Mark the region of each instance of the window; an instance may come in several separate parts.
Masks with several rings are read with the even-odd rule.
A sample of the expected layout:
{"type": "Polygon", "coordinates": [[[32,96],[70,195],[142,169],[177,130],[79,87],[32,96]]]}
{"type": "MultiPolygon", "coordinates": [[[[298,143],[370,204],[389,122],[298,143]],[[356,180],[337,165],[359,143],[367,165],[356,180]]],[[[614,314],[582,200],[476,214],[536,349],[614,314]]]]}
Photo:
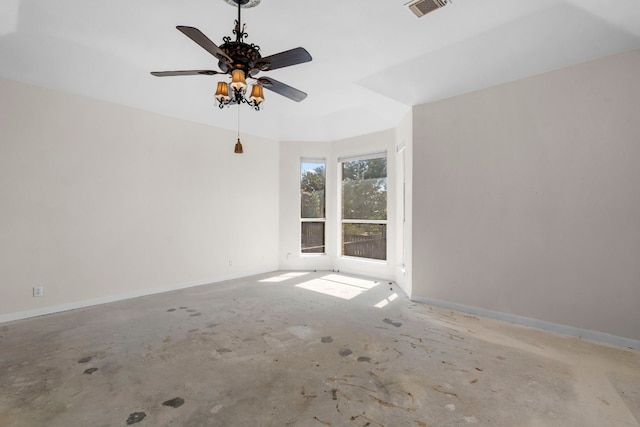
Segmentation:
{"type": "Polygon", "coordinates": [[[301,253],[306,254],[325,254],[325,198],[326,176],[326,160],[301,159],[300,193],[301,201],[301,253]]]}
{"type": "Polygon", "coordinates": [[[342,229],[342,255],[381,260],[386,260],[387,202],[387,163],[386,152],[351,158],[338,159],[341,163],[342,177],[341,223],[342,229]]]}

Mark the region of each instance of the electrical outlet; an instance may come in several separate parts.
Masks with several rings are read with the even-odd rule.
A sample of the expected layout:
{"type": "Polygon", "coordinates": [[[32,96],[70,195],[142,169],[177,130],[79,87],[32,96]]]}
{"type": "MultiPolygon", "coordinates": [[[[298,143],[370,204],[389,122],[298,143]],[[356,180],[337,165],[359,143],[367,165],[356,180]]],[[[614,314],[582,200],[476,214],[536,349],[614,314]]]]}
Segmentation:
{"type": "Polygon", "coordinates": [[[38,287],[33,287],[33,297],[42,297],[43,295],[43,286],[36,286],[38,287]]]}

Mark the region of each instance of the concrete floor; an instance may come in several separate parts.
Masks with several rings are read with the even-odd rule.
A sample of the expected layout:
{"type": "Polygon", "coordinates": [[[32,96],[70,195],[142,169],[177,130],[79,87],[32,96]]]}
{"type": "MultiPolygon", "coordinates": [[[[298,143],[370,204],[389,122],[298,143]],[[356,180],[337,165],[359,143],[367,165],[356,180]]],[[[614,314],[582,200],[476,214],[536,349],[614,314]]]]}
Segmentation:
{"type": "Polygon", "coordinates": [[[0,426],[14,426],[312,426],[565,426],[638,426],[640,418],[640,352],[600,344],[425,305],[409,301],[394,285],[340,274],[280,272],[88,308],[0,325],[0,426]]]}

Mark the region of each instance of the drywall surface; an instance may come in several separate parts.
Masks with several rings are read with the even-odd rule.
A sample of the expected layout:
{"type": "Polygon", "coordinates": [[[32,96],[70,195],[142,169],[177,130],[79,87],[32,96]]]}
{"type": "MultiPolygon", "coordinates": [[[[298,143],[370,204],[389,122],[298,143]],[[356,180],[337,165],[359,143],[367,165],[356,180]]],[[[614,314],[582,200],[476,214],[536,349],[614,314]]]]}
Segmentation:
{"type": "Polygon", "coordinates": [[[446,301],[640,340],[640,193],[640,119],[640,52],[638,50],[438,102],[413,108],[413,295],[419,299],[446,301]]]}
{"type": "Polygon", "coordinates": [[[233,154],[235,135],[231,132],[6,80],[0,80],[0,264],[0,316],[6,320],[17,313],[45,313],[48,307],[73,307],[85,301],[104,301],[272,270],[278,268],[278,142],[258,138],[243,137],[245,155],[233,154]],[[44,297],[32,298],[33,286],[44,286],[44,297]]]}

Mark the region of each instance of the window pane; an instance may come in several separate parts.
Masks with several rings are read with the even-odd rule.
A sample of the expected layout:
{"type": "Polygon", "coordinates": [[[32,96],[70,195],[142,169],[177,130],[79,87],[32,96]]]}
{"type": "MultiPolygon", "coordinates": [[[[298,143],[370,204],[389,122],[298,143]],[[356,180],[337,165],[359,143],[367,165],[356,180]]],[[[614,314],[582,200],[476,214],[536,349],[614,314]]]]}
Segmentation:
{"type": "Polygon", "coordinates": [[[325,253],[325,222],[302,222],[301,237],[301,253],[325,253]]]}
{"type": "Polygon", "coordinates": [[[342,223],[342,255],[382,260],[386,260],[386,224],[370,224],[342,223]]]}
{"type": "Polygon", "coordinates": [[[387,220],[387,165],[386,158],[374,158],[376,159],[358,160],[342,163],[342,219],[348,219],[387,220]]]}
{"type": "Polygon", "coordinates": [[[301,218],[325,218],[325,194],[326,172],[325,163],[317,162],[303,162],[301,164],[301,178],[300,182],[301,200],[301,218]]]}

